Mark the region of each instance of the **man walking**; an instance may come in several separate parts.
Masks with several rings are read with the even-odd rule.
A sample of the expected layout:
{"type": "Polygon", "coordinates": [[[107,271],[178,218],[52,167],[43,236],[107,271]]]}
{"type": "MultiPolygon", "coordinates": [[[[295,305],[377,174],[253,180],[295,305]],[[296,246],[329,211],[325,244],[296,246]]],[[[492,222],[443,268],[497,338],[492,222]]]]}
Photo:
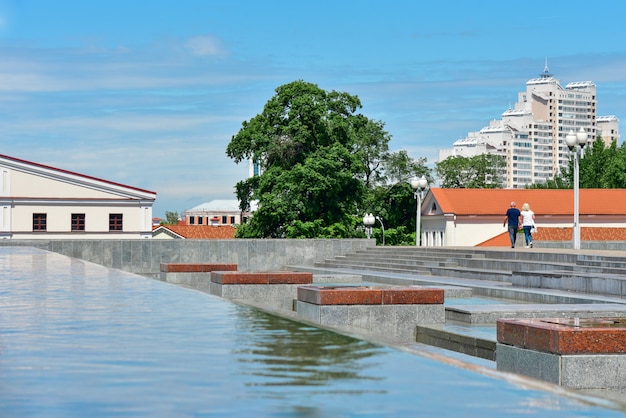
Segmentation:
{"type": "Polygon", "coordinates": [[[516,240],[518,228],[520,221],[521,212],[516,208],[516,202],[512,201],[510,204],[510,207],[507,211],[504,220],[503,226],[506,226],[508,221],[508,230],[510,238],[511,244],[511,248],[515,247],[516,240]]]}

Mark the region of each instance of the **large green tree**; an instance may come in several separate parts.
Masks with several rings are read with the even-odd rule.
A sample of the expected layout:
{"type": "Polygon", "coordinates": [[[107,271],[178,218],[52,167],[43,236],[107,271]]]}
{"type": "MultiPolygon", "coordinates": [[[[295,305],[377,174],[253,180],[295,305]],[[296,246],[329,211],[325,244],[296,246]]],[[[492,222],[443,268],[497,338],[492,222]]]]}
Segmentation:
{"type": "Polygon", "coordinates": [[[473,157],[451,156],[436,164],[436,171],[441,183],[441,188],[499,188],[503,187],[503,171],[505,166],[505,162],[503,157],[491,154],[481,154],[473,157]]]}
{"type": "Polygon", "coordinates": [[[239,182],[236,186],[236,194],[242,210],[247,210],[252,200],[258,200],[258,208],[248,223],[239,227],[237,237],[341,237],[354,236],[360,221],[356,215],[363,213],[363,204],[369,182],[376,181],[377,167],[387,151],[389,137],[382,122],[372,121],[356,111],[362,107],[359,98],[343,92],[326,91],[313,84],[302,81],[296,81],[276,88],[276,94],[265,105],[262,112],[248,121],[244,121],[241,128],[227,146],[226,154],[236,162],[255,161],[261,165],[261,174],[239,182]]]}

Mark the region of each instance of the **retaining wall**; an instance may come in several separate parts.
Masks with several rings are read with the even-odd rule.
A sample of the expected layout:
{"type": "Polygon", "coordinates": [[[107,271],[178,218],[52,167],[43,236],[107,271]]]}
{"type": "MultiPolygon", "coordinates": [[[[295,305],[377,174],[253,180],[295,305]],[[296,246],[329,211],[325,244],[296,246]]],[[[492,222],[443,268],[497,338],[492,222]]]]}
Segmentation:
{"type": "Polygon", "coordinates": [[[287,265],[311,266],[316,262],[353,252],[375,245],[375,240],[359,239],[242,239],[220,240],[160,240],[146,239],[124,240],[0,240],[0,246],[26,246],[38,248],[121,270],[156,278],[160,277],[160,263],[236,263],[239,271],[274,271],[283,269],[287,265]]]}

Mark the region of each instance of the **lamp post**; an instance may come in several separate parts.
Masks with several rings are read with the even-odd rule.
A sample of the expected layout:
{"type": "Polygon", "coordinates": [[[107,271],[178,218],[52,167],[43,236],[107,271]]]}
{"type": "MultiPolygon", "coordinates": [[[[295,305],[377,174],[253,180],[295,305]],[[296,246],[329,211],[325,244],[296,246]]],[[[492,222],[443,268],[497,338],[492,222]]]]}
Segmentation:
{"type": "Polygon", "coordinates": [[[579,174],[580,156],[584,147],[587,143],[587,134],[582,127],[576,134],[572,129],[566,136],[565,141],[571,153],[574,152],[574,218],[573,227],[573,246],[576,250],[580,249],[581,243],[579,217],[579,174]]]}
{"type": "Polygon", "coordinates": [[[382,230],[382,245],[385,246],[384,225],[382,221],[382,218],[378,216],[376,216],[375,219],[376,219],[380,222],[382,230]]]}
{"type": "Polygon", "coordinates": [[[367,238],[370,239],[372,232],[372,226],[374,225],[375,221],[375,220],[374,216],[370,213],[371,214],[366,214],[363,218],[363,224],[365,225],[366,235],[367,233],[367,238]]]}
{"type": "Polygon", "coordinates": [[[416,246],[420,246],[420,233],[421,211],[421,203],[423,196],[424,192],[428,186],[428,182],[424,175],[419,179],[415,176],[411,181],[411,186],[414,190],[414,197],[416,200],[417,207],[416,212],[416,246]]]}

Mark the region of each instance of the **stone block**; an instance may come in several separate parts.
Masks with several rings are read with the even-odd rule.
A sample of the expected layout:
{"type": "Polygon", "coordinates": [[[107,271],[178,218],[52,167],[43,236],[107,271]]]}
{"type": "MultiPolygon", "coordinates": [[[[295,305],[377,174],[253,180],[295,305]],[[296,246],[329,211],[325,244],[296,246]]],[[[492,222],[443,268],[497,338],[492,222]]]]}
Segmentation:
{"type": "Polygon", "coordinates": [[[180,273],[191,272],[195,273],[200,272],[225,271],[237,271],[237,264],[221,263],[160,263],[160,272],[175,272],[180,273]]]}
{"type": "Polygon", "coordinates": [[[626,353],[626,319],[620,318],[543,318],[539,319],[498,319],[497,324],[497,338],[498,342],[539,351],[557,354],[573,354],[596,353],[606,354],[613,353],[626,353]]]}
{"type": "Polygon", "coordinates": [[[560,357],[559,355],[520,348],[504,344],[496,343],[496,356],[497,370],[519,374],[556,384],[560,384],[560,357]]]}

